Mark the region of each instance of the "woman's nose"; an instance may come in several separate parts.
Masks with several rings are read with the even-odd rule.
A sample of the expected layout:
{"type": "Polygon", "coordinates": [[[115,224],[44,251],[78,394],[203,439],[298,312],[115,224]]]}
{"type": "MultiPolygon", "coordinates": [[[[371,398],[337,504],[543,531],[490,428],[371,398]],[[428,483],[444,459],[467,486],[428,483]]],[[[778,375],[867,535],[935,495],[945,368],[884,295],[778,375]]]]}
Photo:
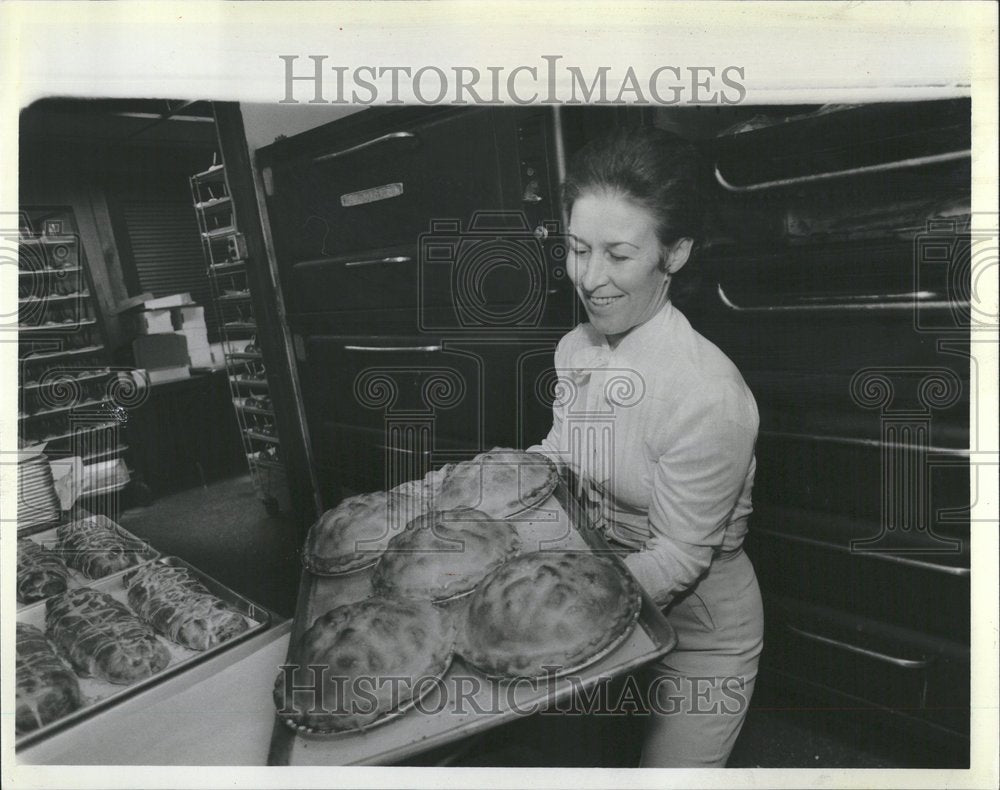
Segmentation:
{"type": "Polygon", "coordinates": [[[581,288],[587,292],[592,292],[605,283],[607,279],[605,266],[602,257],[596,253],[588,256],[585,262],[581,263],[581,274],[579,283],[581,288]]]}

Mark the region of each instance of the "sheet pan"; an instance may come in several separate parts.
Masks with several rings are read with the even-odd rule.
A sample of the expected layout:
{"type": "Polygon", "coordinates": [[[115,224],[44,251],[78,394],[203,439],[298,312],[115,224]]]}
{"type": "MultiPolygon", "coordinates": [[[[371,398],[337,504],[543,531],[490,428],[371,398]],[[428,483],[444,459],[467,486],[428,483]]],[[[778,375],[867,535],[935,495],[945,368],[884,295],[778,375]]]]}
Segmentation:
{"type": "MultiPolygon", "coordinates": [[[[17,737],[16,749],[36,743],[56,732],[84,722],[96,713],[133,696],[170,678],[267,628],[271,618],[267,611],[177,557],[161,557],[153,561],[186,569],[212,593],[246,618],[250,627],[242,633],[213,648],[203,651],[192,650],[157,635],[170,652],[171,660],[165,669],[149,678],[126,686],[113,684],[97,678],[79,678],[82,695],[87,701],[80,709],[41,728],[17,737]]],[[[106,593],[128,606],[126,592],[121,573],[91,582],[89,587],[106,593]]],[[[26,606],[18,611],[17,620],[45,629],[45,600],[26,606]]]]}
{"type": "MultiPolygon", "coordinates": [[[[607,655],[571,676],[530,681],[494,681],[456,657],[438,689],[395,720],[368,731],[331,736],[296,733],[275,715],[269,758],[270,765],[391,765],[428,749],[436,748],[517,719],[526,713],[567,703],[570,698],[610,678],[631,671],[674,649],[677,637],[659,609],[644,592],[638,622],[627,638],[607,655]]],[[[551,549],[587,549],[614,555],[601,535],[592,528],[562,482],[551,497],[537,509],[512,520],[521,538],[523,551],[551,549]]],[[[304,570],[286,663],[295,664],[296,645],[303,631],[320,615],[334,607],[371,596],[371,568],[335,577],[319,577],[304,570]]],[[[455,600],[449,608],[467,606],[468,597],[455,600]]]]}

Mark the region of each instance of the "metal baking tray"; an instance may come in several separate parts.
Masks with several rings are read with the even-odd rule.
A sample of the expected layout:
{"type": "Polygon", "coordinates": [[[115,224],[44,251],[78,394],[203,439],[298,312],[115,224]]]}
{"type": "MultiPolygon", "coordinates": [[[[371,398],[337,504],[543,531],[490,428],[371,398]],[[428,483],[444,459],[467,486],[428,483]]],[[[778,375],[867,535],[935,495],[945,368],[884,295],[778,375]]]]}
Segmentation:
{"type": "MultiPolygon", "coordinates": [[[[221,599],[250,622],[250,627],[242,633],[213,648],[199,652],[182,646],[157,633],[157,637],[166,645],[171,655],[171,661],[165,669],[151,677],[126,686],[110,683],[100,679],[78,677],[82,694],[87,702],[79,709],[36,730],[17,736],[16,747],[20,748],[32,744],[57,732],[86,720],[95,714],[164,681],[269,627],[271,618],[267,611],[177,557],[161,557],[153,561],[166,565],[184,568],[212,594],[221,599]]],[[[107,594],[128,606],[127,596],[121,573],[94,581],[88,586],[107,594]]],[[[17,612],[17,621],[30,624],[45,630],[46,601],[41,601],[27,606],[17,612]]]]}
{"type": "MultiPolygon", "coordinates": [[[[676,645],[676,633],[644,590],[637,624],[617,645],[572,676],[540,678],[529,682],[493,680],[469,665],[457,654],[438,691],[428,696],[428,702],[416,706],[376,729],[330,738],[297,734],[275,715],[268,761],[270,765],[381,765],[397,763],[414,755],[516,720],[527,707],[539,710],[556,704],[613,677],[632,671],[671,651],[676,645]],[[469,684],[475,684],[476,694],[468,696],[469,684]]],[[[551,497],[532,513],[514,519],[524,551],[587,548],[613,557],[617,555],[590,524],[563,481],[551,497]]],[[[319,577],[304,570],[285,664],[296,664],[296,650],[301,635],[317,617],[333,607],[361,600],[371,595],[371,570],[340,577],[319,577]]],[[[461,619],[470,599],[467,595],[442,606],[461,619]]]]}
{"type": "MultiPolygon", "coordinates": [[[[118,577],[142,565],[159,558],[161,554],[148,543],[112,521],[116,530],[127,542],[130,548],[134,546],[137,561],[133,565],[97,579],[91,579],[72,567],[67,566],[69,573],[67,584],[67,589],[73,589],[81,587],[92,586],[99,582],[118,577]]],[[[19,539],[26,538],[58,552],[57,530],[60,525],[29,535],[19,535],[19,539]]],[[[45,598],[27,603],[17,601],[17,611],[45,602],[45,598]]],[[[74,517],[73,521],[80,520],[74,517]]]]}

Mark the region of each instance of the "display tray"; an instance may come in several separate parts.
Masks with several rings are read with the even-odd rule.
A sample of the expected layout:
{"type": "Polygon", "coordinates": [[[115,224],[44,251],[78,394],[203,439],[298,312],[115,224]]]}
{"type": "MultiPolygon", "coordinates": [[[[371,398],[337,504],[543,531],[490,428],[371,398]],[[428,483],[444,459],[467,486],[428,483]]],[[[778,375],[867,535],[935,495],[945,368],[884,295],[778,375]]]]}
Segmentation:
{"type": "MultiPolygon", "coordinates": [[[[161,556],[159,552],[147,543],[119,525],[115,524],[116,531],[124,538],[130,547],[134,547],[137,561],[131,566],[96,579],[92,579],[75,569],[67,566],[69,573],[67,581],[67,589],[91,586],[109,579],[113,579],[161,556]]],[[[19,535],[19,538],[27,538],[48,548],[58,551],[57,526],[40,532],[19,535]]],[[[22,609],[44,603],[45,599],[25,603],[17,602],[18,612],[22,609]]]]}
{"type": "MultiPolygon", "coordinates": [[[[157,638],[169,649],[171,660],[167,667],[151,677],[129,685],[114,684],[97,678],[78,677],[84,705],[77,710],[36,730],[16,736],[16,747],[20,748],[34,743],[74,724],[80,723],[95,714],[163,681],[267,628],[271,621],[267,611],[180,559],[175,557],[160,557],[154,561],[167,565],[184,568],[212,594],[224,601],[247,620],[250,627],[245,631],[213,648],[201,651],[186,648],[157,633],[157,638]]],[[[127,593],[122,580],[123,572],[91,582],[88,586],[105,593],[128,606],[127,593]]],[[[45,631],[46,602],[42,601],[26,606],[17,612],[17,621],[31,624],[45,631]]]]}
{"type": "MultiPolygon", "coordinates": [[[[616,644],[566,676],[553,675],[535,679],[498,680],[488,677],[456,655],[441,684],[418,704],[377,728],[326,739],[297,734],[275,714],[268,760],[270,765],[383,765],[397,763],[409,757],[510,722],[522,716],[558,704],[613,677],[628,673],[671,651],[677,643],[674,631],[644,590],[637,623],[616,644]]],[[[543,550],[592,550],[614,557],[615,553],[593,527],[562,481],[553,494],[535,510],[510,519],[517,529],[523,552],[543,550]]],[[[317,617],[336,606],[362,600],[372,594],[371,570],[340,577],[319,577],[304,570],[285,664],[296,665],[296,648],[301,636],[317,617]]],[[[460,619],[471,597],[465,596],[441,605],[460,619]]]]}

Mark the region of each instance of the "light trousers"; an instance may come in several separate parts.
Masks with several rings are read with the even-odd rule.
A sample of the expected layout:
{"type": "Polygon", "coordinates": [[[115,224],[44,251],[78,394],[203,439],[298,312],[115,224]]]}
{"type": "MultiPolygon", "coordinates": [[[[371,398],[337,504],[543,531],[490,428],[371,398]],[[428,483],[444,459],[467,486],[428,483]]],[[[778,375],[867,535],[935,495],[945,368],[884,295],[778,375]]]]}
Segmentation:
{"type": "Polygon", "coordinates": [[[752,563],[742,550],[715,558],[708,571],[693,587],[673,600],[664,613],[679,638],[674,650],[647,668],[652,710],[646,724],[640,767],[724,767],[740,732],[754,687],[763,639],[763,614],[760,593],[752,563]]]}

